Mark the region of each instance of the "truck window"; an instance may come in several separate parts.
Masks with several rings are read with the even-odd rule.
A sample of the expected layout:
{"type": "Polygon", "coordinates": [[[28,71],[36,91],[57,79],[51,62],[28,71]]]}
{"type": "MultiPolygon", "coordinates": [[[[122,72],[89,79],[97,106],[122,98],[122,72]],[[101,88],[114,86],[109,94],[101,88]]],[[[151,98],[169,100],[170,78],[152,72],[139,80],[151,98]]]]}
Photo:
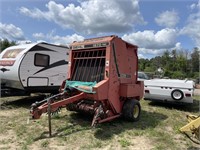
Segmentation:
{"type": "Polygon", "coordinates": [[[50,59],[49,55],[42,54],[36,53],[34,59],[34,65],[37,66],[44,67],[49,66],[49,63],[50,59]]]}
{"type": "Polygon", "coordinates": [[[150,78],[143,72],[138,72],[138,78],[140,79],[144,79],[148,80],[150,78]]]}

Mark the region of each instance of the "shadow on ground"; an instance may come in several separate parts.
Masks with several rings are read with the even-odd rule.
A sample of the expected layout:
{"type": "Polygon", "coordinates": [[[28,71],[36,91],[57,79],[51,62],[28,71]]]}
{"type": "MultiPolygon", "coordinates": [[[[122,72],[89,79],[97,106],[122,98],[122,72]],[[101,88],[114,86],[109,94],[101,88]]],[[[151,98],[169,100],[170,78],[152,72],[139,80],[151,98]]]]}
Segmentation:
{"type": "Polygon", "coordinates": [[[122,118],[117,119],[112,121],[113,122],[109,122],[101,124],[99,126],[95,132],[95,137],[99,139],[104,140],[110,139],[114,136],[113,135],[122,133],[123,132],[129,130],[134,130],[138,131],[139,130],[141,131],[147,129],[152,129],[156,127],[159,124],[166,119],[167,119],[167,116],[156,112],[148,112],[144,110],[141,111],[141,116],[139,121],[137,122],[130,122],[126,121],[122,118]]]}
{"type": "MultiPolygon", "coordinates": [[[[53,129],[57,131],[53,133],[52,137],[63,137],[82,131],[86,131],[88,130],[94,132],[94,134],[95,138],[103,140],[111,139],[113,136],[121,133],[128,130],[138,130],[151,129],[155,128],[158,124],[168,118],[166,117],[168,116],[155,112],[149,112],[142,110],[141,113],[141,117],[139,121],[137,122],[130,122],[126,121],[122,118],[120,118],[107,122],[100,124],[99,124],[95,127],[91,127],[92,117],[93,116],[83,115],[79,113],[73,113],[70,115],[66,115],[61,117],[55,118],[53,119],[63,119],[68,120],[68,124],[64,125],[65,126],[58,129],[53,129]]],[[[44,131],[39,137],[35,138],[35,141],[43,139],[48,138],[48,134],[44,131]]],[[[52,119],[52,125],[54,121],[52,119]]]]}
{"type": "Polygon", "coordinates": [[[150,107],[151,106],[158,107],[162,107],[170,109],[176,109],[181,111],[185,111],[195,113],[199,112],[200,108],[200,102],[199,100],[195,100],[194,98],[193,104],[184,104],[172,103],[156,102],[149,102],[150,107]]]}
{"type": "MultiPolygon", "coordinates": [[[[78,132],[83,131],[95,129],[96,128],[91,127],[91,124],[92,116],[89,115],[89,116],[82,114],[74,112],[69,115],[60,116],[56,116],[52,117],[52,126],[54,126],[54,129],[52,129],[52,134],[51,138],[56,137],[64,137],[78,132]],[[55,128],[55,124],[56,120],[66,120],[66,122],[65,124],[61,124],[55,128]]],[[[44,131],[40,136],[35,138],[34,141],[37,141],[43,139],[49,138],[49,132],[44,131]]]]}
{"type": "Polygon", "coordinates": [[[186,149],[188,150],[200,150],[200,146],[192,146],[188,148],[186,149]]]}
{"type": "Polygon", "coordinates": [[[21,96],[5,97],[1,98],[0,110],[1,108],[2,110],[16,108],[20,107],[29,108],[30,108],[31,104],[35,102],[36,101],[40,101],[44,99],[45,97],[45,95],[36,95],[32,96],[21,96]]]}

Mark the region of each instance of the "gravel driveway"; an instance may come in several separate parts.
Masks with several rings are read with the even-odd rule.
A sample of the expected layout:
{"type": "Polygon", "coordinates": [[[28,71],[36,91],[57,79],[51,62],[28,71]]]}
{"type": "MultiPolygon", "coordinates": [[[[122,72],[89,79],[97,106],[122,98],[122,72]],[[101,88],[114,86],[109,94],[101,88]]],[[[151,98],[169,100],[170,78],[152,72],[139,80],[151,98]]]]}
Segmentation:
{"type": "Polygon", "coordinates": [[[194,92],[195,97],[196,96],[200,96],[200,89],[195,89],[194,92]]]}

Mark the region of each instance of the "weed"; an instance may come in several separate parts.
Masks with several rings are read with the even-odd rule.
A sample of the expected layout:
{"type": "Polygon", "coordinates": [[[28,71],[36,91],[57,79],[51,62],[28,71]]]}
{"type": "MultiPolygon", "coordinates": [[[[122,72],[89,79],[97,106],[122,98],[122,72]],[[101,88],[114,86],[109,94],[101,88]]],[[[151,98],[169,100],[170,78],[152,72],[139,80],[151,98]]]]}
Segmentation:
{"type": "Polygon", "coordinates": [[[41,145],[44,149],[45,148],[48,147],[49,143],[50,142],[46,140],[42,142],[41,145]]]}
{"type": "Polygon", "coordinates": [[[130,145],[131,143],[125,139],[121,139],[120,141],[119,139],[119,142],[122,147],[126,147],[130,145]]]}
{"type": "Polygon", "coordinates": [[[102,144],[103,146],[102,142],[101,142],[97,140],[93,140],[92,142],[87,144],[87,145],[82,146],[81,149],[91,149],[98,148],[102,148],[102,144]]]}
{"type": "Polygon", "coordinates": [[[28,148],[26,144],[23,144],[21,148],[23,150],[28,150],[28,148]]]}

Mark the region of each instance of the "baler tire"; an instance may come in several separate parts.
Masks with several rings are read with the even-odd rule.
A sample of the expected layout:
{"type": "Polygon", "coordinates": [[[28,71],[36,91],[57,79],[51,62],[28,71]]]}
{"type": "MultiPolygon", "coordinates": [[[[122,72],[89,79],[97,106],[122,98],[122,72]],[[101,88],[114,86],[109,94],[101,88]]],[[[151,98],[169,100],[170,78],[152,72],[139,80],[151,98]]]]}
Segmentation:
{"type": "Polygon", "coordinates": [[[123,116],[126,120],[135,122],[139,120],[140,116],[141,108],[139,101],[134,99],[129,99],[131,100],[126,100],[123,106],[123,111],[122,109],[123,116]]]}

